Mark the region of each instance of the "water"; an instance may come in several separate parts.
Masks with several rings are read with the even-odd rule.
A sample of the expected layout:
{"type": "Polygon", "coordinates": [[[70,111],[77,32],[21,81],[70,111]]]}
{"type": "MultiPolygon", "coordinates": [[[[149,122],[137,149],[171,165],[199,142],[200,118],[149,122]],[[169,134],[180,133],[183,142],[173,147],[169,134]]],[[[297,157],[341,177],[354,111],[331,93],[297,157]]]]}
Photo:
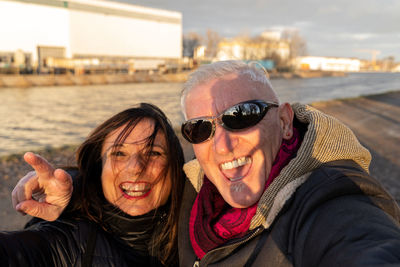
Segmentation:
{"type": "MultiPolygon", "coordinates": [[[[150,102],[159,106],[164,111],[177,128],[184,118],[180,111],[179,97],[182,83],[143,83],[139,84],[40,87],[22,89],[10,88],[0,88],[0,156],[18,152],[38,149],[50,146],[58,146],[80,143],[94,127],[112,115],[139,102],[150,102]]],[[[280,79],[272,80],[273,85],[282,101],[308,103],[316,101],[344,98],[381,93],[389,91],[400,90],[400,73],[354,73],[344,77],[330,77],[307,79],[280,79]]]]}

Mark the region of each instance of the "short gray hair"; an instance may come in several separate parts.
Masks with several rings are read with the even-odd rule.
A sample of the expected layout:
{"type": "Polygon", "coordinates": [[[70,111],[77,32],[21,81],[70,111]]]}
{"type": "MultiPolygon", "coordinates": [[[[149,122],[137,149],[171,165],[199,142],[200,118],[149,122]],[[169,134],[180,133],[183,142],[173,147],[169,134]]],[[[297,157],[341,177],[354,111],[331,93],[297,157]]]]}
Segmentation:
{"type": "Polygon", "coordinates": [[[197,70],[190,74],[188,80],[184,83],[183,88],[181,94],[181,103],[182,111],[185,115],[185,99],[187,95],[190,90],[202,84],[206,83],[210,81],[230,74],[247,75],[249,76],[250,80],[264,84],[268,86],[272,89],[272,86],[269,80],[269,76],[267,71],[259,63],[255,61],[247,63],[243,61],[237,60],[229,60],[227,61],[220,61],[210,64],[200,66],[197,70]]]}

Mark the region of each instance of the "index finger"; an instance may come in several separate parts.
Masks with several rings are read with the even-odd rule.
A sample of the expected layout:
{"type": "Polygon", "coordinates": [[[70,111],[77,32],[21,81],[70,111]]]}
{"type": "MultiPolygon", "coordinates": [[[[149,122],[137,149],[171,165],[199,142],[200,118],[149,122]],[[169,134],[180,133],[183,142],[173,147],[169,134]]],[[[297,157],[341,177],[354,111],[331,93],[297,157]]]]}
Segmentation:
{"type": "Polygon", "coordinates": [[[24,155],[24,159],[28,164],[32,166],[32,167],[36,172],[37,176],[43,178],[48,178],[52,176],[54,176],[54,173],[53,175],[55,169],[47,162],[47,160],[40,156],[31,152],[26,152],[24,155]]]}

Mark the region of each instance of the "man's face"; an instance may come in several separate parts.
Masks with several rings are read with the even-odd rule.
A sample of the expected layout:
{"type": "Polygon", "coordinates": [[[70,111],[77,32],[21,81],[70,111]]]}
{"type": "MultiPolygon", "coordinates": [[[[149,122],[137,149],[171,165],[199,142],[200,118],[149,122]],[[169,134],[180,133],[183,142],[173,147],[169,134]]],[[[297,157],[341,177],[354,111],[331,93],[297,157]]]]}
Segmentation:
{"type": "MultiPolygon", "coordinates": [[[[284,104],[277,108],[271,108],[263,119],[256,125],[243,131],[233,132],[226,130],[217,123],[214,137],[202,143],[193,145],[195,154],[208,179],[215,185],[227,203],[236,208],[244,208],[255,204],[260,198],[264,190],[266,181],[271,169],[272,164],[279,149],[283,135],[288,136],[286,118],[281,115],[287,113],[288,105],[284,104]]],[[[188,120],[201,117],[218,115],[223,111],[232,106],[243,101],[252,100],[276,101],[271,89],[260,83],[249,81],[246,76],[239,76],[231,74],[193,88],[187,95],[185,105],[185,112],[188,120]]],[[[289,133],[291,137],[291,120],[289,133]]]]}

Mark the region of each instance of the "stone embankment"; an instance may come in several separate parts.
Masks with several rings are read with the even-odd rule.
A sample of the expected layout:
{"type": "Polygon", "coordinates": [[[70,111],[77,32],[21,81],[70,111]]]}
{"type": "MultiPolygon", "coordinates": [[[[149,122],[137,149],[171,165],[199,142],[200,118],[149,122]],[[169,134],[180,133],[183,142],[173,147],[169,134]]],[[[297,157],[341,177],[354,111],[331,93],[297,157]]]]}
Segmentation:
{"type": "Polygon", "coordinates": [[[0,75],[0,87],[12,87],[23,88],[35,86],[58,86],[85,85],[108,84],[134,83],[147,82],[181,82],[186,80],[189,72],[180,72],[182,73],[160,74],[136,73],[131,75],[127,74],[100,74],[78,75],[54,75],[50,74],[38,75],[0,75]]]}
{"type": "MultiPolygon", "coordinates": [[[[50,74],[38,75],[0,75],[0,87],[7,87],[24,88],[36,86],[58,86],[85,85],[108,84],[134,83],[149,82],[185,82],[191,71],[177,73],[163,74],[154,73],[152,74],[145,73],[125,74],[99,74],[77,75],[54,75],[50,74]]],[[[301,78],[331,77],[333,76],[345,76],[346,74],[342,72],[303,71],[296,71],[294,72],[287,72],[283,73],[273,72],[269,74],[271,79],[284,78],[282,79],[301,78]]]]}
{"type": "Polygon", "coordinates": [[[272,72],[269,74],[271,79],[284,78],[284,79],[303,78],[310,78],[331,77],[342,77],[347,75],[348,74],[344,72],[328,71],[296,71],[292,72],[272,72]]]}

